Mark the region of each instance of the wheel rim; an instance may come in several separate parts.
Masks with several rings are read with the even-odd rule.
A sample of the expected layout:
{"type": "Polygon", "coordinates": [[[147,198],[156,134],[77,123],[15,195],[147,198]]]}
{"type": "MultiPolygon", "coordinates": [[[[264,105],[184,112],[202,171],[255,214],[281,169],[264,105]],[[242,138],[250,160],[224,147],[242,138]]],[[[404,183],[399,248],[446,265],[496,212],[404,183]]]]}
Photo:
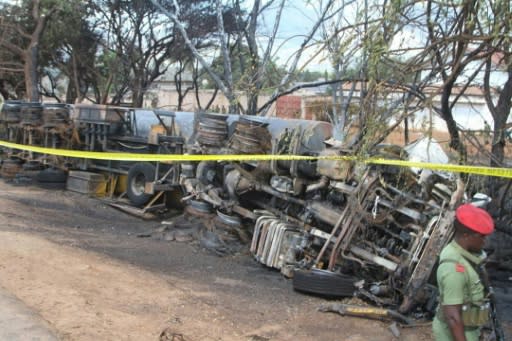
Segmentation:
{"type": "Polygon", "coordinates": [[[146,181],[146,177],[141,173],[134,177],[131,186],[133,194],[140,195],[144,194],[145,185],[146,181]]]}

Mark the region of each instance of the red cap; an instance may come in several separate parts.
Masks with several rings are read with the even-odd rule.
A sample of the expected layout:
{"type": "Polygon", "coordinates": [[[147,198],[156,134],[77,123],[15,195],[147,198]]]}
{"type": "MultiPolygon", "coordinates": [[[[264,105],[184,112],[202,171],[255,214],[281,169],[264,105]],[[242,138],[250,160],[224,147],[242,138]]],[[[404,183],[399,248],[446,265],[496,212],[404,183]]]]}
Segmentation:
{"type": "Polygon", "coordinates": [[[492,218],[486,210],[485,210],[470,204],[463,204],[456,209],[456,217],[459,222],[469,229],[475,232],[479,233],[483,235],[487,235],[491,234],[494,230],[494,222],[492,218]]]}

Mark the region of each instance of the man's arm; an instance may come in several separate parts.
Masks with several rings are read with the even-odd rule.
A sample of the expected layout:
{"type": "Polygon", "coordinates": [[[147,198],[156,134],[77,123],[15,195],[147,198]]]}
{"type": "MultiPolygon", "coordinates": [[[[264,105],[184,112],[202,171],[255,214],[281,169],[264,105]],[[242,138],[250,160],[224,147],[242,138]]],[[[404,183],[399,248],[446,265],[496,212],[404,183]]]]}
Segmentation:
{"type": "Polygon", "coordinates": [[[467,341],[464,332],[464,325],[462,319],[462,305],[458,305],[443,305],[442,308],[445,320],[449,327],[454,340],[457,341],[467,341]]]}

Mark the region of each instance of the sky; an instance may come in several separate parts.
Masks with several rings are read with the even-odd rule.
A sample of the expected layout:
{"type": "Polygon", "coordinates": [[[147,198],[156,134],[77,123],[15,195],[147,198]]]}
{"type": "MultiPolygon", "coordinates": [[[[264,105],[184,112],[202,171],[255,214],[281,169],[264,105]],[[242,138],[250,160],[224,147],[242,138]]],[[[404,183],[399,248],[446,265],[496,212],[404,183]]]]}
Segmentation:
{"type": "MultiPolygon", "coordinates": [[[[282,14],[281,21],[275,44],[274,52],[279,64],[285,64],[293,58],[295,53],[314,23],[316,15],[311,6],[307,6],[304,1],[288,1],[286,6],[282,14]]],[[[268,36],[273,28],[277,10],[275,7],[266,12],[266,14],[260,22],[260,44],[265,47],[268,41],[268,36]]],[[[313,71],[330,71],[331,66],[325,55],[316,58],[308,65],[307,69],[313,71]]],[[[303,59],[311,57],[312,51],[306,51],[303,59]]]]}
{"type": "MultiPolygon", "coordinates": [[[[283,12],[279,31],[277,36],[276,47],[280,46],[276,54],[280,64],[286,63],[293,55],[297,50],[304,39],[304,36],[310,31],[318,17],[319,4],[326,1],[318,0],[311,1],[303,0],[289,0],[283,12]]],[[[422,46],[421,33],[411,29],[405,28],[391,42],[390,49],[393,50],[404,48],[410,48],[414,46],[422,46]]],[[[273,8],[268,10],[263,18],[260,22],[260,41],[262,46],[266,46],[268,40],[268,36],[272,29],[277,11],[277,5],[273,8]]],[[[313,59],[307,67],[309,71],[332,72],[332,66],[329,60],[327,53],[321,51],[321,53],[313,59]]],[[[345,7],[343,14],[346,20],[355,20],[357,11],[363,4],[362,0],[353,0],[350,6],[345,7]]],[[[309,59],[316,52],[312,49],[308,49],[304,54],[302,60],[309,59]]],[[[339,0],[338,3],[347,3],[352,0],[339,0]]]]}

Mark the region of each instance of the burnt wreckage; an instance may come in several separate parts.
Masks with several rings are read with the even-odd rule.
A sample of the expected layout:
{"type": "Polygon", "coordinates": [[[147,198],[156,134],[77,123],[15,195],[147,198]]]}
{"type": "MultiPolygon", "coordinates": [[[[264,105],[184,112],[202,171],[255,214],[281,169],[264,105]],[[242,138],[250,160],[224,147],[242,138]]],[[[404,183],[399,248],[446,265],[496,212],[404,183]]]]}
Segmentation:
{"type": "MultiPolygon", "coordinates": [[[[250,251],[258,262],[281,271],[286,277],[293,277],[294,289],[334,297],[351,296],[355,293],[378,306],[395,309],[404,314],[433,311],[437,294],[431,278],[437,255],[452,235],[453,210],[448,209],[455,183],[435,173],[416,172],[411,169],[388,166],[370,166],[343,160],[322,159],[317,161],[283,160],[232,162],[228,161],[171,163],[167,162],[129,162],[73,159],[13,150],[6,150],[10,157],[2,165],[3,175],[12,171],[13,163],[28,165],[36,163],[68,170],[102,171],[126,176],[126,195],[137,206],[153,204],[166,193],[180,189],[188,213],[207,216],[214,210],[220,225],[235,231],[250,245],[250,251]]],[[[330,155],[345,155],[351,151],[324,142],[331,137],[332,127],[329,123],[303,120],[288,120],[230,115],[200,114],[101,106],[7,102],[0,117],[3,140],[46,147],[91,151],[129,151],[139,153],[196,154],[221,154],[330,155]]],[[[395,146],[377,146],[372,152],[374,156],[390,158],[407,158],[403,150],[395,146]]]]}

